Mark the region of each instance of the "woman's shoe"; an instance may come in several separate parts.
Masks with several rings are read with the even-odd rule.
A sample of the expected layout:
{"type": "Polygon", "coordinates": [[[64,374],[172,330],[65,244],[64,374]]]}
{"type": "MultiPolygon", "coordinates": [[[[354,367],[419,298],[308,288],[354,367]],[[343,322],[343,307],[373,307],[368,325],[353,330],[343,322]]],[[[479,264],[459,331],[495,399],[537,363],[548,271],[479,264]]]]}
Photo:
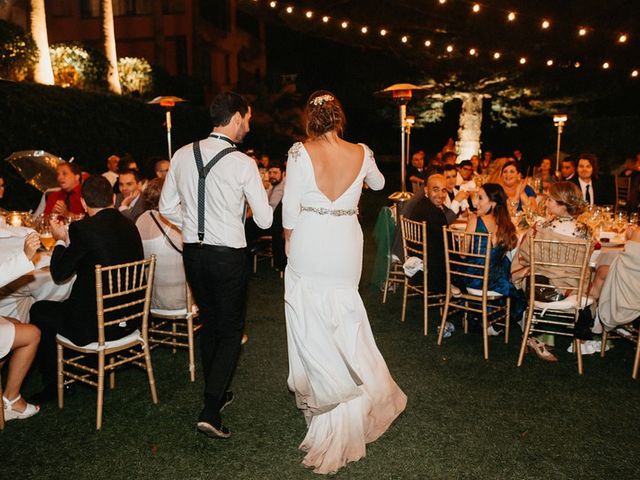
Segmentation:
{"type": "Polygon", "coordinates": [[[4,412],[4,417],[6,421],[17,419],[25,419],[33,416],[39,412],[40,408],[39,406],[27,403],[25,410],[21,412],[13,409],[13,405],[21,399],[20,393],[16,398],[10,401],[6,397],[2,396],[4,412]]]}
{"type": "Polygon", "coordinates": [[[547,349],[546,345],[534,337],[530,337],[527,341],[527,345],[529,349],[534,351],[541,360],[549,362],[557,362],[558,358],[547,349]]]}

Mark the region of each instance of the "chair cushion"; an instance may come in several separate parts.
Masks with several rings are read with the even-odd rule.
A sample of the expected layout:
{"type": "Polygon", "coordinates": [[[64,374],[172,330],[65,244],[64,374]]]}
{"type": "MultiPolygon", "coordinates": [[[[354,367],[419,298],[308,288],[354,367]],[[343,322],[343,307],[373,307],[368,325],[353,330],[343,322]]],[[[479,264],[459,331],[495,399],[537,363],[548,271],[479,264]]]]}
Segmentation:
{"type": "MultiPolygon", "coordinates": [[[[186,316],[187,312],[186,308],[171,310],[160,309],[150,308],[150,315],[175,316],[186,316]]],[[[192,314],[198,314],[198,308],[194,305],[192,309],[192,314]]]]}
{"type": "MultiPolygon", "coordinates": [[[[480,289],[476,289],[468,287],[466,287],[467,291],[470,295],[478,296],[482,297],[482,290],[480,289]]],[[[490,299],[494,299],[501,298],[503,295],[497,292],[491,290],[487,292],[487,297],[490,299]]]]}
{"type": "MultiPolygon", "coordinates": [[[[105,342],[104,349],[109,349],[119,347],[135,341],[142,341],[141,331],[136,330],[135,331],[126,336],[119,339],[105,342]]],[[[99,351],[99,345],[97,341],[83,346],[76,344],[62,335],[56,335],[56,340],[63,344],[69,345],[88,350],[99,351]]]]}
{"type": "MultiPolygon", "coordinates": [[[[558,310],[567,310],[576,308],[578,303],[576,295],[571,295],[565,298],[565,299],[553,302],[534,301],[535,308],[537,308],[545,310],[549,309],[558,310]]],[[[583,296],[582,299],[580,308],[590,305],[595,301],[592,297],[587,297],[583,296]]]]}

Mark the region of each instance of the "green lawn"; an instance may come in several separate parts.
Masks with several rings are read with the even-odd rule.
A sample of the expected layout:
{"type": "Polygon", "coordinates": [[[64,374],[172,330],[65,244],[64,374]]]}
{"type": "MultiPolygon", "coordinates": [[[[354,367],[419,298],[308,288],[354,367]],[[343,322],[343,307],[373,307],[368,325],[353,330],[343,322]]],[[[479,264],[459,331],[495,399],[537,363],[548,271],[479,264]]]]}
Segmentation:
{"type": "MultiPolygon", "coordinates": [[[[419,304],[412,303],[406,323],[400,323],[400,294],[392,294],[386,306],[381,304],[381,295],[368,287],[374,247],[370,233],[378,209],[386,195],[368,193],[363,203],[366,244],[365,268],[361,289],[376,339],[393,375],[410,400],[406,411],[382,438],[368,447],[366,458],[341,470],[336,477],[366,479],[428,478],[441,479],[513,479],[636,478],[640,477],[638,404],[640,384],[630,378],[633,353],[630,344],[620,343],[602,359],[598,356],[585,357],[585,375],[579,377],[573,356],[560,350],[560,363],[548,364],[529,354],[522,368],[515,367],[520,338],[519,329],[514,328],[507,347],[500,338],[490,340],[490,362],[483,361],[480,335],[463,335],[459,330],[441,348],[436,345],[435,324],[438,311],[434,311],[430,336],[423,337],[419,304]]],[[[0,478],[95,479],[285,479],[311,478],[315,475],[299,466],[303,455],[297,448],[305,433],[305,423],[286,387],[287,361],[281,279],[264,264],[251,280],[247,326],[250,341],[245,345],[234,381],[235,401],[225,412],[225,421],[234,433],[228,441],[212,440],[195,432],[195,421],[200,405],[202,385],[199,366],[195,385],[188,381],[186,352],[154,351],[153,356],[160,404],[152,405],[144,373],[133,368],[118,375],[116,390],[106,392],[103,431],[95,432],[95,391],[81,387],[60,412],[55,405],[47,405],[38,416],[28,420],[10,422],[0,437],[0,478]]],[[[30,394],[38,387],[36,375],[29,378],[23,393],[30,394]]]]}

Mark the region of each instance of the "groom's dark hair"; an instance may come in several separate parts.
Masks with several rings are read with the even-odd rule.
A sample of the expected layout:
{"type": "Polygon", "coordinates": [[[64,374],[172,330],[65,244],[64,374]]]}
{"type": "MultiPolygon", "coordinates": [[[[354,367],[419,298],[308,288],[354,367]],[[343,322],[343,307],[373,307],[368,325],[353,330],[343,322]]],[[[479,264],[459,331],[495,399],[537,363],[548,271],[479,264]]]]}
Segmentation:
{"type": "Polygon", "coordinates": [[[249,110],[249,106],[246,100],[241,96],[233,92],[224,92],[214,98],[210,106],[210,115],[212,119],[214,127],[225,126],[229,123],[231,119],[236,112],[240,113],[241,118],[245,116],[249,110]]]}

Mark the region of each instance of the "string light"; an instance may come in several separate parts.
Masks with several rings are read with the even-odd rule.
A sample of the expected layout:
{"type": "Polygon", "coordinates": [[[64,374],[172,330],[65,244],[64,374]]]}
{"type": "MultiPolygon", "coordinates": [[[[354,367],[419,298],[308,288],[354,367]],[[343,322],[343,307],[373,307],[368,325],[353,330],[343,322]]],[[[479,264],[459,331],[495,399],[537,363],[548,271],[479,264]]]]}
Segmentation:
{"type": "Polygon", "coordinates": [[[585,36],[587,33],[587,29],[583,27],[581,27],[578,32],[578,35],[581,36],[585,36]]]}
{"type": "Polygon", "coordinates": [[[631,73],[631,77],[635,78],[638,77],[639,73],[638,70],[633,70],[631,73]]]}
{"type": "Polygon", "coordinates": [[[522,65],[526,64],[527,60],[525,57],[522,57],[519,59],[519,63],[522,65]]]}
{"type": "Polygon", "coordinates": [[[514,12],[509,12],[507,18],[507,20],[511,22],[515,21],[516,17],[516,13],[514,12]]]}
{"type": "Polygon", "coordinates": [[[475,3],[472,8],[472,10],[474,13],[478,13],[480,10],[480,5],[477,3],[475,3]]]}
{"type": "Polygon", "coordinates": [[[620,43],[624,43],[626,42],[628,38],[626,34],[622,33],[618,38],[618,42],[620,43]]]}
{"type": "Polygon", "coordinates": [[[313,12],[311,11],[307,11],[305,14],[305,16],[309,19],[311,19],[313,16],[313,12]]]}
{"type": "Polygon", "coordinates": [[[609,62],[605,62],[602,64],[602,68],[605,69],[605,70],[610,68],[610,66],[609,62]]]}
{"type": "Polygon", "coordinates": [[[426,47],[430,47],[432,43],[430,40],[425,40],[424,44],[426,47]]]}
{"type": "Polygon", "coordinates": [[[477,52],[475,48],[471,48],[468,53],[470,54],[468,55],[474,56],[478,53],[477,52]]]}
{"type": "Polygon", "coordinates": [[[276,8],[277,4],[277,2],[275,1],[271,1],[269,4],[270,7],[272,8],[276,8]]]}
{"type": "Polygon", "coordinates": [[[290,14],[293,12],[293,8],[292,6],[288,6],[286,9],[286,12],[290,14]]]}
{"type": "Polygon", "coordinates": [[[544,19],[541,24],[542,29],[548,29],[550,26],[550,22],[548,20],[544,19]]]}
{"type": "Polygon", "coordinates": [[[348,26],[348,22],[344,21],[341,23],[341,27],[344,29],[346,29],[348,26]]]}
{"type": "Polygon", "coordinates": [[[323,15],[322,20],[324,23],[328,23],[329,22],[329,18],[328,16],[324,16],[323,15]]]}
{"type": "Polygon", "coordinates": [[[379,33],[380,33],[381,36],[386,36],[387,32],[387,30],[385,29],[381,29],[379,33]]]}
{"type": "Polygon", "coordinates": [[[580,62],[576,62],[575,61],[574,66],[576,69],[581,67],[581,63],[580,62]]]}
{"type": "Polygon", "coordinates": [[[363,26],[361,29],[361,31],[364,35],[365,34],[368,32],[368,28],[367,26],[363,26]]]}
{"type": "Polygon", "coordinates": [[[497,60],[501,58],[501,53],[499,52],[494,52],[493,57],[496,61],[497,60]]]}
{"type": "Polygon", "coordinates": [[[439,0],[440,5],[441,4],[445,4],[446,2],[446,0],[439,0]]]}
{"type": "Polygon", "coordinates": [[[401,37],[401,42],[406,44],[408,42],[408,38],[406,35],[401,37]]]}
{"type": "Polygon", "coordinates": [[[553,59],[549,59],[546,61],[546,65],[549,66],[553,66],[554,62],[554,60],[553,59]]]}
{"type": "Polygon", "coordinates": [[[453,47],[452,45],[448,45],[446,48],[446,51],[449,53],[453,52],[453,47]]]}

